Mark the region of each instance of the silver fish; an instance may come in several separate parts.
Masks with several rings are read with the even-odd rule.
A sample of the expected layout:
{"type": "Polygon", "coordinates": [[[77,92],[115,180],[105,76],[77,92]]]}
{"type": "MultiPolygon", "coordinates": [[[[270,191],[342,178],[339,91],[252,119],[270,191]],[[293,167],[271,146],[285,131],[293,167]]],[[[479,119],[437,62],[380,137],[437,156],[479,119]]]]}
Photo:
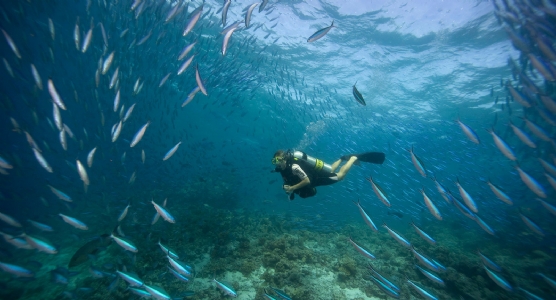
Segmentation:
{"type": "Polygon", "coordinates": [[[475,213],[479,212],[478,211],[477,205],[471,196],[460,184],[458,179],[456,182],[460,195],[469,209],[475,213]]]}
{"type": "Polygon", "coordinates": [[[38,150],[34,148],[32,148],[33,151],[36,158],[39,163],[47,172],[52,173],[53,171],[50,165],[38,150]]]}
{"type": "Polygon", "coordinates": [[[113,108],[114,112],[117,112],[120,102],[120,90],[118,89],[115,96],[114,101],[113,108]]]}
{"type": "Polygon", "coordinates": [[[226,53],[229,43],[231,37],[234,32],[237,28],[236,26],[235,28],[231,28],[229,31],[228,30],[224,36],[222,46],[222,55],[224,56],[226,53]]]}
{"type": "Polygon", "coordinates": [[[249,28],[251,16],[254,9],[259,3],[257,2],[252,4],[248,7],[245,17],[245,27],[248,28],[249,28]]]}
{"type": "Polygon", "coordinates": [[[1,220],[7,224],[8,224],[14,227],[18,227],[19,228],[23,226],[14,218],[6,214],[2,213],[0,213],[0,220],[1,220]]]}
{"type": "Polygon", "coordinates": [[[149,121],[141,127],[137,132],[133,138],[130,144],[130,147],[133,147],[138,144],[144,135],[146,130],[150,124],[150,121],[149,121]]]}
{"type": "Polygon", "coordinates": [[[110,90],[111,89],[115,86],[117,85],[119,72],[119,67],[117,67],[114,73],[111,78],[109,85],[110,90]]]}
{"type": "Polygon", "coordinates": [[[64,103],[58,93],[53,83],[52,79],[49,79],[48,82],[48,89],[53,101],[60,109],[65,110],[66,110],[65,104],[64,103]]]}
{"type": "Polygon", "coordinates": [[[81,49],[82,53],[85,53],[89,47],[92,39],[92,34],[93,32],[91,27],[88,32],[87,32],[83,41],[81,49]]]}
{"type": "Polygon", "coordinates": [[[67,149],[67,143],[66,134],[65,130],[61,130],[59,133],[59,137],[60,143],[62,147],[66,152],[67,149]]]}
{"type": "Polygon", "coordinates": [[[225,0],[224,5],[222,11],[222,25],[225,26],[226,24],[227,14],[229,7],[231,3],[231,0],[225,0]]]}
{"type": "Polygon", "coordinates": [[[137,94],[138,93],[138,89],[140,84],[140,78],[141,80],[140,76],[136,81],[133,88],[133,94],[137,94]]]}
{"type": "Polygon", "coordinates": [[[197,42],[198,41],[194,41],[194,42],[190,44],[185,47],[184,48],[180,54],[178,58],[178,61],[182,60],[193,48],[197,42]]]}
{"type": "Polygon", "coordinates": [[[41,90],[43,89],[43,86],[42,81],[40,75],[37,70],[33,63],[32,65],[31,63],[31,69],[33,77],[38,88],[41,90]]]}
{"type": "Polygon", "coordinates": [[[86,224],[79,220],[75,218],[59,213],[58,215],[67,223],[76,228],[82,230],[88,230],[88,226],[86,224]]]}
{"type": "Polygon", "coordinates": [[[77,20],[74,28],[74,32],[73,36],[76,48],[79,52],[80,48],[80,36],[79,21],[79,17],[77,17],[77,20]]]}
{"type": "Polygon", "coordinates": [[[316,32],[308,38],[307,42],[313,42],[323,37],[329,32],[332,27],[334,27],[334,21],[331,22],[333,23],[329,26],[321,29],[316,32]]]}
{"type": "Polygon", "coordinates": [[[196,87],[195,86],[191,92],[190,91],[188,96],[187,94],[187,99],[185,99],[181,105],[182,108],[191,102],[195,96],[201,89],[197,86],[196,87]]]}
{"type": "Polygon", "coordinates": [[[13,165],[6,160],[4,158],[0,157],[0,168],[8,169],[12,169],[13,167],[13,165]]]}
{"type": "Polygon", "coordinates": [[[121,222],[126,216],[130,207],[131,207],[131,204],[128,204],[122,212],[118,218],[118,222],[121,222]]]}
{"type": "Polygon", "coordinates": [[[89,168],[91,168],[93,163],[95,153],[97,149],[97,147],[93,148],[88,154],[87,159],[87,164],[89,168]]]}
{"type": "Polygon", "coordinates": [[[51,190],[60,200],[68,202],[73,202],[70,196],[69,196],[63,192],[49,185],[48,186],[51,190]]]}
{"type": "Polygon", "coordinates": [[[513,124],[510,119],[510,121],[509,123],[513,131],[523,143],[532,148],[536,148],[537,147],[536,145],[531,139],[528,134],[518,127],[513,124]]]}
{"type": "Polygon", "coordinates": [[[502,201],[508,204],[509,205],[513,205],[513,201],[512,200],[502,189],[490,182],[490,180],[488,180],[487,183],[494,194],[502,201]]]}
{"type": "Polygon", "coordinates": [[[102,22],[99,22],[99,26],[101,30],[101,32],[103,39],[105,47],[109,46],[108,45],[108,39],[103,25],[102,22]]]}
{"type": "Polygon", "coordinates": [[[179,142],[167,152],[163,159],[163,161],[165,161],[172,157],[177,150],[178,148],[182,142],[181,141],[179,142]]]}
{"type": "Polygon", "coordinates": [[[138,250],[134,244],[132,242],[122,238],[115,236],[112,234],[109,236],[120,246],[126,250],[134,253],[138,252],[138,250]]]}
{"type": "Polygon", "coordinates": [[[55,28],[53,22],[51,18],[48,18],[49,31],[50,31],[51,36],[52,40],[55,40],[55,28]]]}
{"type": "Polygon", "coordinates": [[[112,142],[115,142],[118,138],[121,132],[122,126],[122,121],[119,121],[114,129],[113,133],[112,134],[112,142]]]}
{"type": "Polygon", "coordinates": [[[492,136],[496,146],[507,158],[513,161],[517,159],[514,152],[513,151],[509,145],[503,140],[491,129],[487,130],[492,136]]]}
{"type": "Polygon", "coordinates": [[[436,219],[441,220],[442,220],[442,217],[438,209],[426,194],[424,190],[422,189],[420,190],[424,198],[424,201],[427,207],[431,213],[436,219]]]}
{"type": "Polygon", "coordinates": [[[7,32],[2,29],[2,31],[8,44],[16,56],[20,59],[21,59],[21,56],[18,49],[16,45],[12,39],[8,34],[7,32]]]}
{"type": "Polygon", "coordinates": [[[205,3],[202,4],[192,12],[189,20],[183,33],[183,36],[186,36],[193,28],[200,18],[201,16],[204,4],[205,3]]]}
{"type": "Polygon", "coordinates": [[[179,69],[177,73],[177,75],[179,75],[183,73],[188,67],[191,63],[195,55],[192,55],[190,58],[185,61],[179,69]]]}
{"type": "Polygon", "coordinates": [[[58,107],[55,103],[52,103],[53,109],[53,115],[54,121],[56,126],[60,131],[64,129],[63,124],[63,123],[60,111],[58,107]]]}
{"type": "Polygon", "coordinates": [[[263,11],[268,3],[270,1],[268,0],[263,0],[259,7],[259,13],[263,11]]]}
{"type": "Polygon", "coordinates": [[[168,73],[165,77],[163,77],[159,84],[159,88],[162,87],[167,80],[171,74],[172,73],[168,73]]]}
{"type": "MultiPolygon", "coordinates": [[[[164,208],[157,204],[153,201],[150,202],[153,204],[153,205],[158,214],[166,221],[170,223],[175,223],[175,218],[164,208]]],[[[166,203],[166,200],[165,201],[166,203]]]]}
{"type": "Polygon", "coordinates": [[[34,248],[40,251],[40,252],[44,252],[50,254],[54,254],[58,253],[58,250],[52,245],[42,240],[28,235],[24,233],[22,236],[25,238],[26,242],[34,248]]]}
{"type": "Polygon", "coordinates": [[[519,166],[516,166],[516,170],[518,171],[519,175],[522,180],[535,194],[541,198],[545,198],[547,197],[546,192],[542,185],[541,185],[531,176],[527,173],[522,170],[519,166]]]}
{"type": "Polygon", "coordinates": [[[198,63],[196,66],[196,80],[197,84],[201,91],[204,95],[208,95],[205,87],[202,80],[200,75],[199,72],[198,67],[198,63]]]}
{"type": "Polygon", "coordinates": [[[19,266],[7,263],[0,262],[0,269],[15,276],[16,277],[27,277],[31,278],[35,276],[35,273],[29,270],[19,266]]]}
{"type": "Polygon", "coordinates": [[[113,61],[115,53],[115,51],[112,51],[104,61],[104,62],[102,66],[102,74],[105,75],[110,68],[111,65],[113,61]]]}
{"type": "Polygon", "coordinates": [[[478,136],[473,129],[462,122],[460,121],[459,116],[458,119],[456,121],[460,127],[461,129],[468,138],[470,140],[474,143],[476,144],[480,144],[480,141],[478,136]]]}
{"type": "Polygon", "coordinates": [[[4,64],[6,69],[12,78],[14,78],[14,74],[12,69],[8,61],[4,58],[3,57],[3,62],[4,64]]]}
{"type": "Polygon", "coordinates": [[[136,104],[137,103],[135,103],[131,105],[126,112],[123,119],[121,120],[124,122],[128,120],[128,119],[131,115],[136,104]]]}
{"type": "Polygon", "coordinates": [[[174,18],[177,12],[180,7],[179,2],[174,5],[174,6],[168,13],[165,19],[165,23],[169,22],[170,20],[174,18]]]}
{"type": "MultiPolygon", "coordinates": [[[[76,160],[77,167],[79,175],[85,186],[88,186],[90,183],[88,175],[85,168],[79,160],[76,160]]],[[[85,188],[86,190],[86,187],[85,188]]]]}

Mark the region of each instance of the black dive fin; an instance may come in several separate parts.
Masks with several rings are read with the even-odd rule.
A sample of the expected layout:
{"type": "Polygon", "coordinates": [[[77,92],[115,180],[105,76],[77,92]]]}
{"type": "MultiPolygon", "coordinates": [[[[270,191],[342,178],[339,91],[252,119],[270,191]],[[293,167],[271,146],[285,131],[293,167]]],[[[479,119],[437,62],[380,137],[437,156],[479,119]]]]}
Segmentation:
{"type": "Polygon", "coordinates": [[[367,152],[365,153],[357,154],[356,156],[358,159],[358,161],[376,164],[381,164],[384,162],[385,158],[385,154],[381,152],[367,152]]]}

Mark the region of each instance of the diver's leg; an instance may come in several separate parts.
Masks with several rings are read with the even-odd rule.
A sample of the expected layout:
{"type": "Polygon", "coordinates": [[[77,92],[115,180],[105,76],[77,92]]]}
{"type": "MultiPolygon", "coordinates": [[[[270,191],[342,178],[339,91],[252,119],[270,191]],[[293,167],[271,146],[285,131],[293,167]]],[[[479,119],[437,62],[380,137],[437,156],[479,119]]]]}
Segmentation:
{"type": "Polygon", "coordinates": [[[339,172],[337,174],[338,180],[343,180],[343,179],[350,169],[355,161],[357,160],[357,158],[356,156],[352,156],[347,162],[344,166],[341,167],[339,172]]]}
{"type": "Polygon", "coordinates": [[[343,160],[339,159],[338,160],[334,162],[331,166],[331,173],[334,173],[336,169],[340,164],[342,161],[343,160]]]}

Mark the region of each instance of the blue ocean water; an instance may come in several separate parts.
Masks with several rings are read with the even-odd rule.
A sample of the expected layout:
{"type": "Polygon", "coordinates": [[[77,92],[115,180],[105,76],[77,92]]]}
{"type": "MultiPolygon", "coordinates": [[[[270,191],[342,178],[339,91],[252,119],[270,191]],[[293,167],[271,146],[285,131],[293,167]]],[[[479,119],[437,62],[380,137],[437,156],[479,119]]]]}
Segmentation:
{"type": "Polygon", "coordinates": [[[147,284],[163,286],[172,297],[184,297],[186,290],[195,292],[194,299],[218,299],[224,296],[210,280],[215,276],[230,281],[241,299],[263,299],[264,287],[277,286],[299,299],[367,299],[387,297],[368,278],[365,259],[348,243],[348,236],[377,254],[376,264],[403,289],[400,298],[420,297],[404,280],[406,275],[442,299],[511,299],[525,296],[518,286],[550,300],[556,294],[537,272],[555,280],[554,218],[525,183],[516,166],[534,178],[546,190],[544,201],[555,206],[554,191],[539,158],[554,166],[554,127],[536,109],[551,112],[540,96],[554,99],[553,82],[538,71],[527,54],[543,58],[554,75],[554,61],[539,49],[537,35],[546,38],[553,50],[555,35],[541,29],[554,27],[554,4],[549,1],[518,2],[464,1],[269,1],[261,12],[261,2],[253,11],[248,29],[244,27],[247,8],[255,2],[233,0],[228,9],[226,26],[240,22],[223,56],[222,1],[88,1],[10,1],[0,4],[2,39],[0,156],[14,168],[0,168],[8,175],[0,175],[0,212],[19,220],[20,227],[1,222],[0,231],[12,236],[1,241],[0,262],[33,269],[32,280],[13,279],[13,273],[1,273],[5,299],[130,297],[123,281],[118,282],[115,270],[134,270],[147,284]],[[384,164],[361,163],[352,167],[344,181],[320,188],[313,198],[288,200],[271,160],[277,149],[303,151],[330,164],[343,155],[373,151],[387,154],[384,164]],[[412,254],[386,234],[383,223],[410,239],[415,246],[448,267],[445,289],[435,285],[413,268],[412,254]],[[96,248],[79,267],[64,271],[74,252],[92,238],[115,231],[114,236],[126,236],[140,251],[134,256],[116,244],[96,248]],[[199,272],[193,282],[181,285],[168,275],[166,256],[157,247],[158,238],[174,247],[199,272]],[[442,198],[435,185],[434,178],[462,202],[456,181],[474,198],[480,218],[496,232],[493,236],[442,198]],[[514,291],[504,291],[483,269],[477,248],[501,265],[514,291]],[[48,241],[58,249],[57,254],[16,248],[9,242],[23,233],[48,241]],[[68,109],[59,108],[68,147],[63,149],[54,115],[50,81],[68,109]],[[152,221],[155,210],[151,203],[164,204],[177,222],[152,221]],[[493,141],[490,128],[515,151],[516,160],[507,159],[493,141]],[[380,230],[377,234],[365,225],[354,201],[360,202],[380,230]],[[389,196],[391,208],[381,203],[368,180],[371,176],[389,196]],[[537,148],[528,147],[511,130],[510,121],[531,136],[537,148]],[[411,221],[437,239],[437,245],[429,246],[415,234],[411,221]],[[534,135],[521,118],[525,117],[549,133],[547,142],[534,135]],[[65,224],[59,214],[69,215],[89,225],[86,232],[65,224]],[[524,108],[509,91],[509,83],[527,96],[533,107],[524,108]],[[513,201],[511,206],[498,199],[486,182],[500,186],[513,201]],[[423,202],[422,188],[443,216],[437,221],[423,202]],[[427,179],[421,176],[411,161],[411,147],[427,169],[427,179]],[[456,123],[458,119],[476,132],[481,144],[473,143],[456,123]],[[200,5],[202,12],[192,31],[183,37],[183,31],[200,5]],[[287,253],[280,240],[298,254],[272,259],[273,248],[287,253]],[[520,213],[535,222],[545,233],[541,237],[523,222],[520,213]],[[308,37],[335,22],[326,36],[309,43],[308,37]],[[208,93],[197,92],[189,103],[182,105],[200,80],[208,93]],[[53,226],[54,232],[40,232],[27,219],[53,226]],[[542,90],[531,95],[519,72],[542,90]],[[526,41],[528,54],[509,38],[513,33],[526,41]],[[76,162],[83,163],[90,183],[85,187],[76,162]],[[58,275],[70,281],[39,289],[58,275]],[[141,141],[130,148],[136,133],[148,123],[141,141]],[[49,186],[71,196],[72,202],[60,200],[49,186]],[[39,165],[36,151],[49,163],[52,173],[39,165]],[[351,92],[355,85],[367,105],[358,103],[351,92]],[[97,278],[87,271],[90,265],[107,273],[97,278]],[[184,60],[177,59],[185,47],[196,43],[184,60]],[[185,60],[193,56],[192,64],[181,74],[177,74],[185,60]],[[90,29],[92,33],[90,45],[84,52],[84,39],[90,29]],[[42,81],[42,90],[31,72],[34,65],[42,81]],[[120,223],[117,217],[130,204],[128,216],[120,223]],[[174,155],[163,161],[168,151],[181,141],[174,155]],[[313,263],[302,260],[309,248],[313,263]],[[96,147],[90,167],[87,163],[89,153],[96,147]],[[109,68],[106,61],[112,52],[115,58],[109,68]],[[121,126],[121,134],[115,139],[114,128],[121,126]],[[118,90],[120,100],[115,110],[114,100],[118,90]]]}

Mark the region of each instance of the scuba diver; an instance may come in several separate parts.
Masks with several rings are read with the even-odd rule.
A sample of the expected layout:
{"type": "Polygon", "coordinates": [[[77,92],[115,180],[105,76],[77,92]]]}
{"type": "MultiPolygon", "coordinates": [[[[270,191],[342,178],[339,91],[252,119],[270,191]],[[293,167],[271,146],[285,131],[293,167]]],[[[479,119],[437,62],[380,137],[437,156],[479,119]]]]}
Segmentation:
{"type": "Polygon", "coordinates": [[[316,186],[330,185],[342,180],[346,175],[354,163],[363,162],[367,162],[377,164],[382,164],[385,159],[385,154],[380,152],[369,152],[358,154],[351,154],[343,156],[331,165],[325,163],[321,160],[312,157],[301,151],[289,150],[287,151],[280,150],[276,151],[272,160],[272,164],[276,166],[274,172],[280,172],[284,182],[283,187],[284,191],[289,195],[289,199],[293,200],[296,193],[303,198],[312,197],[317,193],[316,186]],[[340,169],[338,173],[334,173],[342,161],[347,161],[340,169]]]}

